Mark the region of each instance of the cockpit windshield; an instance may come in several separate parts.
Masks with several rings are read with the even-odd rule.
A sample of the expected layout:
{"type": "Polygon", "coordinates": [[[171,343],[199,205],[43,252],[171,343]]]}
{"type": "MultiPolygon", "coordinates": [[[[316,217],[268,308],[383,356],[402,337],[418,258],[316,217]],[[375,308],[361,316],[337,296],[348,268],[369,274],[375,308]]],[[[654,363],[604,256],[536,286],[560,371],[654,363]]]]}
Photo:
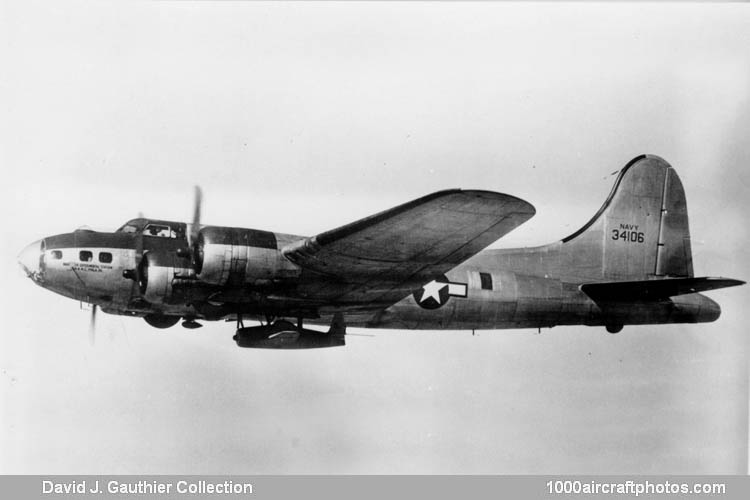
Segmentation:
{"type": "Polygon", "coordinates": [[[176,232],[166,225],[158,224],[147,224],[143,231],[143,234],[149,236],[161,237],[170,238],[177,238],[176,232]]]}
{"type": "Polygon", "coordinates": [[[136,218],[128,221],[115,232],[127,233],[131,234],[140,232],[148,220],[141,218],[136,218]]]}
{"type": "Polygon", "coordinates": [[[140,218],[134,219],[127,222],[116,231],[118,232],[136,235],[140,234],[151,237],[168,238],[182,238],[184,234],[184,224],[165,221],[161,221],[140,218]]]}
{"type": "Polygon", "coordinates": [[[117,232],[130,233],[134,233],[138,232],[138,228],[135,226],[130,224],[126,224],[118,229],[117,232]]]}

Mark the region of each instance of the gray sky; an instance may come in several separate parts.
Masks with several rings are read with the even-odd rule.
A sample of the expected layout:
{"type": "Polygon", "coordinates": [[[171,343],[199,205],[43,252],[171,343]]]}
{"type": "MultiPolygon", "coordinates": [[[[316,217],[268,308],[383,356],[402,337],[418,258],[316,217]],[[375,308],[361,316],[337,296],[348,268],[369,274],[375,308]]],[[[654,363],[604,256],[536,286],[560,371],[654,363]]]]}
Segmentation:
{"type": "Polygon", "coordinates": [[[197,331],[152,329],[140,320],[100,315],[97,346],[88,346],[88,311],[25,280],[15,262],[15,255],[30,241],[85,225],[110,231],[137,214],[182,221],[191,218],[192,184],[204,186],[204,221],[311,235],[441,188],[488,188],[522,197],[536,206],[537,216],[496,245],[540,245],[571,234],[598,209],[615,180],[611,174],[639,153],[657,153],[677,168],[688,197],[696,274],[748,279],[747,245],[750,7],[743,4],[605,4],[387,3],[265,4],[234,2],[38,3],[0,4],[0,166],[4,174],[0,197],[6,236],[0,240],[3,326],[0,337],[0,473],[744,473],[747,469],[747,287],[711,292],[725,311],[716,324],[626,328],[619,336],[584,327],[488,332],[376,332],[376,337],[349,337],[346,348],[304,352],[239,350],[231,340],[232,325],[210,324],[197,331]]]}

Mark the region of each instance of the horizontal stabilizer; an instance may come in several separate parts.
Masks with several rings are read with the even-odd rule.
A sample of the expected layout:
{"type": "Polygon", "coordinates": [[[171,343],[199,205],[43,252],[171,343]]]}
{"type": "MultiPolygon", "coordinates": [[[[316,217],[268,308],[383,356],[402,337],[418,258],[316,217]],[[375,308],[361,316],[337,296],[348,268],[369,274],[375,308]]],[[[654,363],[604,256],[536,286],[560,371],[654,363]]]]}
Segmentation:
{"type": "Polygon", "coordinates": [[[649,280],[591,283],[581,285],[580,289],[595,301],[616,302],[647,301],[655,301],[664,300],[670,297],[728,287],[743,285],[745,281],[725,278],[705,277],[671,278],[649,280]]]}

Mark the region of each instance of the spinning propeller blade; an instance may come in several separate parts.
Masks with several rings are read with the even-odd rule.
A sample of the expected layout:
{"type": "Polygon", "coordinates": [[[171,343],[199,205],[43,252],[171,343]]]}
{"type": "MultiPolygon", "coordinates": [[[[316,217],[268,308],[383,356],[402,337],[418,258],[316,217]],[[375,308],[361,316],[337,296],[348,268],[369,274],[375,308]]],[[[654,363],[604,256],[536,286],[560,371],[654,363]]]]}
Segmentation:
{"type": "Polygon", "coordinates": [[[92,347],[95,343],[96,329],[96,317],[98,306],[94,304],[92,306],[90,319],[89,332],[89,342],[92,347]]]}
{"type": "Polygon", "coordinates": [[[199,186],[195,186],[194,190],[195,195],[194,208],[193,216],[191,228],[189,236],[189,244],[193,245],[191,244],[197,239],[200,229],[201,208],[202,202],[202,191],[199,186]]]}

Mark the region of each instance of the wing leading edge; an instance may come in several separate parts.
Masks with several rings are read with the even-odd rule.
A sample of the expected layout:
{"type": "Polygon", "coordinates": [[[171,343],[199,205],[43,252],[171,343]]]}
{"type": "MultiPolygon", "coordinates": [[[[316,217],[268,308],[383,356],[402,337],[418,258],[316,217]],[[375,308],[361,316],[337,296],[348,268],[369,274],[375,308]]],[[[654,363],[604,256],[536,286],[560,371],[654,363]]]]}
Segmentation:
{"type": "Polygon", "coordinates": [[[291,244],[282,249],[283,254],[291,261],[303,268],[302,291],[310,300],[345,306],[372,304],[372,308],[380,308],[397,302],[422,285],[444,274],[491,244],[533,216],[536,212],[532,205],[516,197],[490,191],[468,190],[448,190],[434,193],[349,224],[291,244]]]}

